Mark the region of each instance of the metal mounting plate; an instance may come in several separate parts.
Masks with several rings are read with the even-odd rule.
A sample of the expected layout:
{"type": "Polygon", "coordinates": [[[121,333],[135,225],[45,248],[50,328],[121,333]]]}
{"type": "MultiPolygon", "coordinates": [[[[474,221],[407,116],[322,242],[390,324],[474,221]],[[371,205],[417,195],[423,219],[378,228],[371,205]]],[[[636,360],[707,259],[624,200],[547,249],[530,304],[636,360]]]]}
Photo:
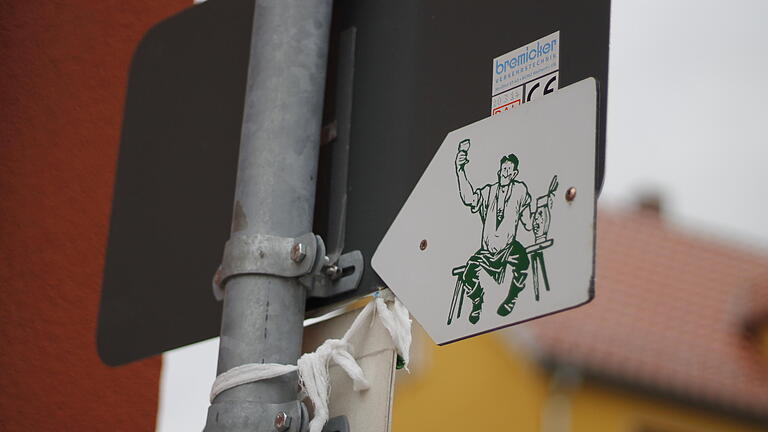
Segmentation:
{"type": "Polygon", "coordinates": [[[352,251],[341,255],[335,264],[339,269],[339,278],[335,279],[323,274],[314,274],[302,278],[302,283],[308,287],[308,297],[326,298],[353,290],[358,287],[364,271],[364,260],[361,251],[352,251]]]}
{"type": "Polygon", "coordinates": [[[350,432],[349,422],[346,416],[338,416],[330,419],[323,428],[321,432],[350,432]]]}

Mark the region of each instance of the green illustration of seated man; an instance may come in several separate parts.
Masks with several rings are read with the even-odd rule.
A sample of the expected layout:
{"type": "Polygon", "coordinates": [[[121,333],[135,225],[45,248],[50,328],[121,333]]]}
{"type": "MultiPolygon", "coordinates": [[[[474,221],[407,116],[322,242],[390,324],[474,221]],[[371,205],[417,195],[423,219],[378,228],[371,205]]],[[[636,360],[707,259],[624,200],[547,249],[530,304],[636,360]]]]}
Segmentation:
{"type": "Polygon", "coordinates": [[[479,214],[482,225],[480,248],[468,259],[465,265],[453,269],[453,275],[458,276],[449,313],[448,324],[452,321],[453,315],[460,316],[464,295],[470,300],[472,307],[468,319],[473,325],[479,321],[484,301],[484,290],[480,282],[480,273],[485,272],[498,284],[510,281],[506,298],[497,306],[496,313],[501,316],[507,316],[512,312],[519,295],[525,288],[528,271],[532,265],[536,301],[539,296],[538,290],[539,272],[543,276],[545,288],[549,290],[542,250],[552,245],[553,241],[547,238],[553,196],[557,186],[557,175],[553,178],[547,194],[538,198],[535,209],[532,208],[532,199],[525,182],[517,180],[520,162],[514,153],[501,156],[495,182],[475,189],[468,179],[465,168],[469,162],[468,156],[470,141],[466,139],[460,142],[455,161],[455,170],[458,182],[459,195],[464,205],[470,208],[471,212],[479,214]],[[517,240],[518,226],[528,231],[533,231],[537,243],[526,248],[517,240]]]}

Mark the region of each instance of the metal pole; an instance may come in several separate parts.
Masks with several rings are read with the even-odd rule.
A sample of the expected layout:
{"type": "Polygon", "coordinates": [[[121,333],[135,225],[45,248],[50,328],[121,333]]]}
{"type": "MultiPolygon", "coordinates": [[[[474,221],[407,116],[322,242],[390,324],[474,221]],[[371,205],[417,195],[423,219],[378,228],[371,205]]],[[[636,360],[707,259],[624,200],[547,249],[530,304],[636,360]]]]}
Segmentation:
{"type": "MultiPolygon", "coordinates": [[[[250,235],[263,234],[282,237],[297,237],[312,231],[318,157],[332,4],[332,0],[255,0],[255,7],[235,198],[231,234],[250,235]]],[[[295,364],[300,354],[306,293],[296,279],[265,275],[236,275],[226,282],[217,374],[246,363],[270,363],[295,364]]],[[[280,430],[299,431],[305,421],[301,406],[296,400],[298,385],[296,374],[243,385],[225,391],[215,398],[209,410],[205,432],[273,430],[276,417],[288,417],[289,428],[280,430]]]]}

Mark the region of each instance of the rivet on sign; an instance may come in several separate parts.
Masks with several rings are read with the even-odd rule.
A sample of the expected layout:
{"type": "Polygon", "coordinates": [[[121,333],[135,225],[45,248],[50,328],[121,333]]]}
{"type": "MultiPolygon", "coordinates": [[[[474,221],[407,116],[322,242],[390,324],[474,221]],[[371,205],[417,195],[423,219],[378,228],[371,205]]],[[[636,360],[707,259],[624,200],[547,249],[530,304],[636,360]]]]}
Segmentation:
{"type": "Polygon", "coordinates": [[[567,189],[565,196],[566,200],[569,201],[569,202],[574,200],[576,196],[576,193],[577,191],[575,187],[571,187],[567,189]]]}
{"type": "Polygon", "coordinates": [[[424,239],[419,243],[419,247],[422,251],[426,249],[427,247],[427,241],[428,240],[424,239]]]}

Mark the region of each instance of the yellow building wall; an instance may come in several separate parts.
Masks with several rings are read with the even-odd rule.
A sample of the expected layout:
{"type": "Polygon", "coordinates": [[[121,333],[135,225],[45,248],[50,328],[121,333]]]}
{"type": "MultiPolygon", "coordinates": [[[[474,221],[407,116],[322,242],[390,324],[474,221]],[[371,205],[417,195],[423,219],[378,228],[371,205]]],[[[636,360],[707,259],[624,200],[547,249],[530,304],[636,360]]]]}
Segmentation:
{"type": "Polygon", "coordinates": [[[435,346],[427,337],[421,338],[421,346],[414,351],[413,375],[405,377],[399,374],[393,408],[393,432],[416,431],[473,431],[477,430],[500,431],[538,431],[540,422],[540,409],[547,394],[547,376],[540,370],[503,346],[492,333],[442,347],[435,346]]]}
{"type": "Polygon", "coordinates": [[[571,395],[572,427],[573,432],[586,431],[647,432],[755,432],[768,430],[768,428],[709,412],[702,409],[689,408],[683,404],[636,394],[613,387],[604,386],[587,381],[575,392],[571,395]]]}
{"type": "Polygon", "coordinates": [[[606,432],[756,432],[767,430],[758,426],[658,399],[636,394],[632,392],[587,381],[567,393],[552,390],[550,376],[532,361],[526,353],[513,347],[503,336],[489,334],[442,347],[436,346],[425,336],[415,338],[413,369],[412,375],[399,374],[393,409],[392,432],[425,431],[606,432]],[[558,413],[555,419],[552,414],[542,421],[545,406],[548,413],[558,413]]]}

